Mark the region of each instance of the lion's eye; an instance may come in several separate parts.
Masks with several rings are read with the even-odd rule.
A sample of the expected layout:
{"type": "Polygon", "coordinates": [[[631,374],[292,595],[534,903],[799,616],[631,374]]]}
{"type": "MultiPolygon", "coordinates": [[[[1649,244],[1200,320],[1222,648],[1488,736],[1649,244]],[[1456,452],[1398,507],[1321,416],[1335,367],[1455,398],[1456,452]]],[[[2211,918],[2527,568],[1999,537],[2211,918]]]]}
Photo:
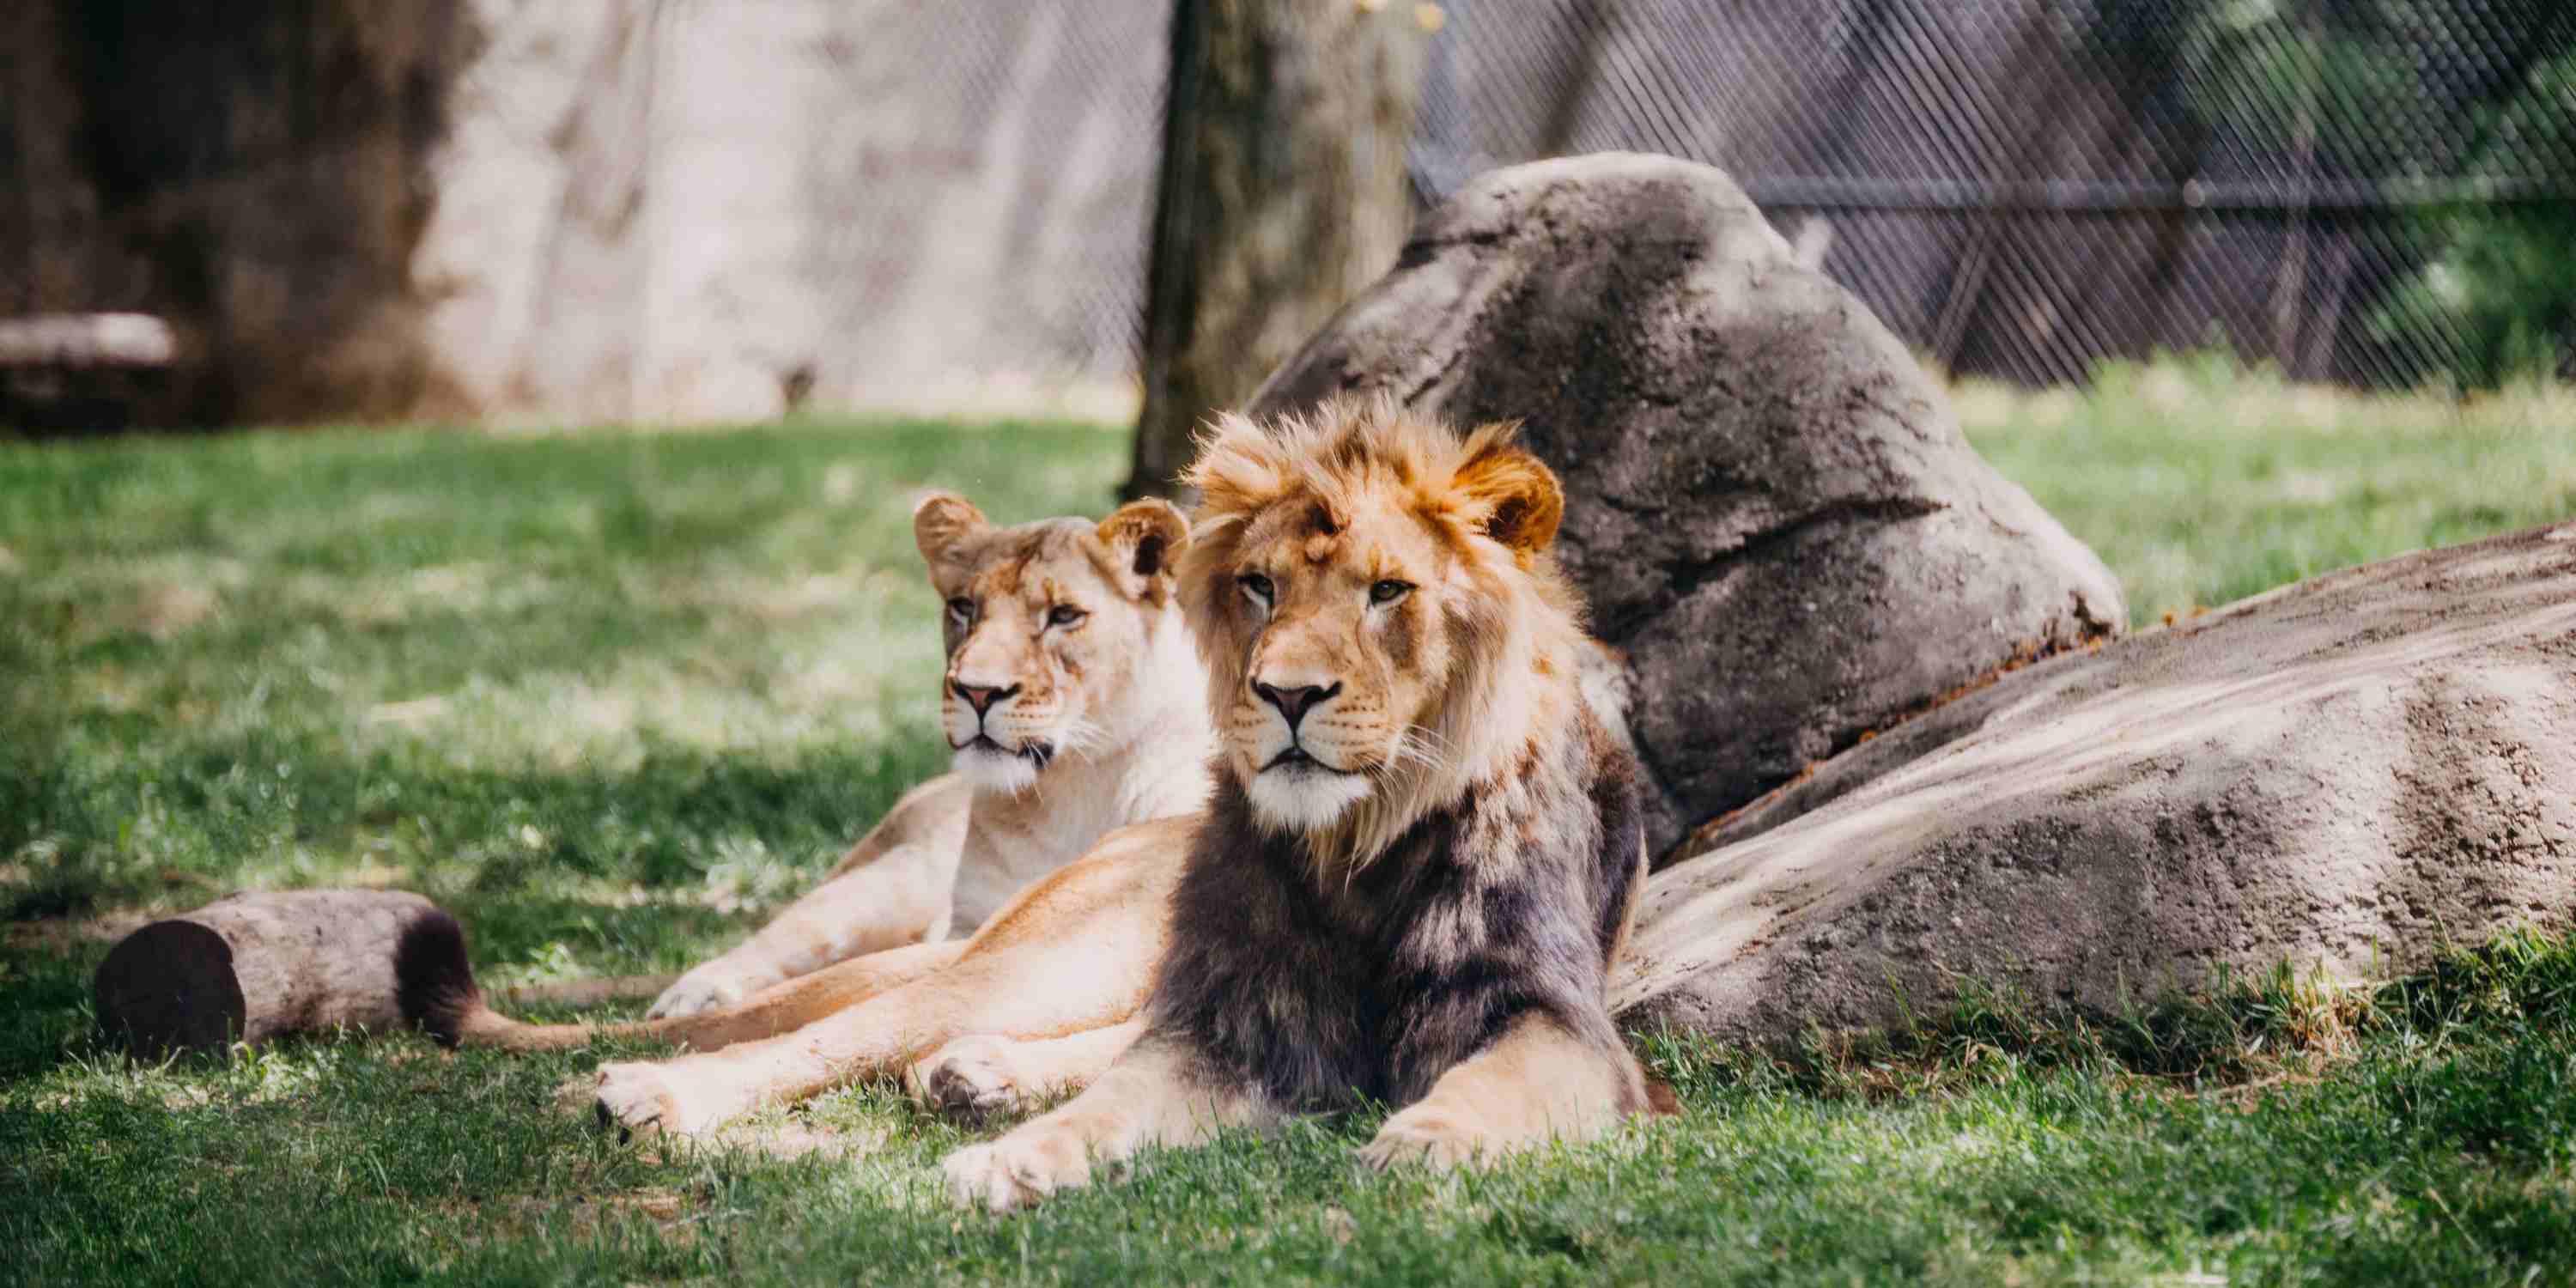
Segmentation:
{"type": "Polygon", "coordinates": [[[1239,577],[1238,582],[1247,595],[1265,607],[1270,605],[1274,598],[1274,588],[1272,582],[1266,576],[1255,573],[1248,573],[1239,577]]]}
{"type": "Polygon", "coordinates": [[[961,596],[947,600],[947,609],[952,618],[961,624],[970,622],[974,614],[974,602],[966,597],[961,596]]]}
{"type": "Polygon", "coordinates": [[[1374,583],[1369,591],[1370,602],[1374,605],[1386,605],[1399,599],[1415,588],[1412,584],[1393,579],[1384,579],[1374,583]]]}
{"type": "Polygon", "coordinates": [[[1084,610],[1069,604],[1057,604],[1048,609],[1047,624],[1051,626],[1072,626],[1084,620],[1088,615],[1084,610]]]}

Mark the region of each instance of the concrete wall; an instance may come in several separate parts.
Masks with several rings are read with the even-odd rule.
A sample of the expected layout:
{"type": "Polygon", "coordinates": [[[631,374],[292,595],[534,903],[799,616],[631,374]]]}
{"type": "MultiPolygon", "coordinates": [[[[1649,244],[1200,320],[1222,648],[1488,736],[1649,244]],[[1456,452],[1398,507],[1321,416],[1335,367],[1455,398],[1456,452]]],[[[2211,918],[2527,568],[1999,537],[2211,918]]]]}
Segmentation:
{"type": "Polygon", "coordinates": [[[1017,0],[950,6],[890,0],[471,0],[486,45],[450,98],[450,132],[432,167],[438,205],[413,267],[428,299],[427,339],[437,359],[477,412],[507,421],[738,420],[772,417],[802,397],[822,406],[900,408],[1044,404],[1119,394],[1133,354],[1101,339],[1134,315],[1149,203],[1163,55],[1164,5],[1133,0],[1072,6],[1017,0]]]}

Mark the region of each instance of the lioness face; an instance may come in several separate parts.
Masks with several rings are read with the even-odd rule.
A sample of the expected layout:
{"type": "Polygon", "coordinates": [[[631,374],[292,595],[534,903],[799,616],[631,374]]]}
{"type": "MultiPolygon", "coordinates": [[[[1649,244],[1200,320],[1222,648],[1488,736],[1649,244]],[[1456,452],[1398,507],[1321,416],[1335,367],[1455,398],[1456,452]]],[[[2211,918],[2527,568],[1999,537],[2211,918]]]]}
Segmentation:
{"type": "Polygon", "coordinates": [[[1055,758],[1112,749],[1137,732],[1116,727],[1131,686],[1156,680],[1139,672],[1171,614],[1172,560],[1188,542],[1187,527],[1176,508],[1157,499],[1132,503],[1098,524],[1067,518],[996,528],[972,504],[951,493],[927,497],[914,512],[916,540],[944,604],[942,619],[947,662],[942,684],[942,724],[959,772],[982,789],[1015,792],[1030,788],[1055,758]]]}
{"type": "Polygon", "coordinates": [[[1308,834],[1334,826],[1363,801],[1453,774],[1482,750],[1456,745],[1461,703],[1493,702],[1492,677],[1524,577],[1506,575],[1539,555],[1553,535],[1561,503],[1552,474],[1494,427],[1468,438],[1403,422],[1391,408],[1377,406],[1289,433],[1425,437],[1443,451],[1351,450],[1340,457],[1366,466],[1335,474],[1261,473],[1261,458],[1297,459],[1275,445],[1247,441],[1231,482],[1226,473],[1230,430],[1223,426],[1193,480],[1206,490],[1201,556],[1192,563],[1192,625],[1210,662],[1213,707],[1228,764],[1261,822],[1308,834]]]}

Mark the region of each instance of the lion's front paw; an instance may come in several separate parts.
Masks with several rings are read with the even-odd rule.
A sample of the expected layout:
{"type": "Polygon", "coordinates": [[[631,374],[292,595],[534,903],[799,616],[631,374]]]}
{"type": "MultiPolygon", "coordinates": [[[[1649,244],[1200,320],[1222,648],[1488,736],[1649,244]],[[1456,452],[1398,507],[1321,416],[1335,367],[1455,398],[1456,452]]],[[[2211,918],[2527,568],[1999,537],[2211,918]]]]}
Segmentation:
{"type": "Polygon", "coordinates": [[[668,1064],[648,1062],[622,1062],[601,1065],[597,1073],[592,1106],[602,1127],[615,1127],[624,1138],[656,1134],[701,1135],[713,1129],[725,1115],[722,1107],[698,1092],[668,1064]]]}
{"type": "Polygon", "coordinates": [[[1090,1158],[1085,1144],[1072,1134],[1040,1127],[1024,1127],[995,1141],[960,1148],[943,1160],[942,1168],[951,1198],[961,1205],[979,1206],[999,1215],[1030,1206],[1060,1191],[1083,1187],[1091,1181],[1090,1158]]]}
{"type": "Polygon", "coordinates": [[[757,978],[719,961],[704,964],[684,974],[658,996],[646,1013],[649,1020],[692,1015],[730,1007],[776,981],[770,978],[757,978]]]}
{"type": "Polygon", "coordinates": [[[1445,1108],[1417,1105],[1391,1116],[1359,1156],[1371,1167],[1381,1170],[1403,1163],[1420,1163],[1442,1169],[1453,1169],[1490,1160],[1491,1152],[1487,1139],[1457,1114],[1445,1108]]]}
{"type": "Polygon", "coordinates": [[[979,1119],[1023,1113],[1044,1090],[1030,1084],[1012,1055],[1018,1044],[1006,1038],[980,1035],[956,1039],[906,1071],[907,1087],[921,1103],[947,1115],[979,1119]]]}

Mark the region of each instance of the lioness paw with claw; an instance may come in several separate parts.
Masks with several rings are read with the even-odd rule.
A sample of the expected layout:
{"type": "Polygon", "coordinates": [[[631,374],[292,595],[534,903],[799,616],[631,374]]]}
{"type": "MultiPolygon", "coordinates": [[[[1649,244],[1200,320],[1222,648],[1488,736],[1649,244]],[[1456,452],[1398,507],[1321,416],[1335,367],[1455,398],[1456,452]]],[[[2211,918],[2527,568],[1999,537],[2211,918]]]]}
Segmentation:
{"type": "Polygon", "coordinates": [[[692,969],[669,986],[655,999],[646,1013],[648,1020],[697,1015],[737,1005],[762,989],[787,978],[774,971],[755,974],[743,971],[720,959],[692,969]]]}
{"type": "Polygon", "coordinates": [[[687,1082],[673,1076],[667,1066],[650,1062],[621,1062],[602,1065],[597,1073],[593,1109],[602,1128],[614,1128],[624,1137],[642,1137],[662,1133],[693,1136],[711,1131],[726,1115],[691,1094],[687,1082]]]}
{"type": "Polygon", "coordinates": [[[1090,1157],[1084,1140],[1072,1134],[1015,1132],[1000,1139],[959,1149],[943,1160],[942,1168],[950,1197],[961,1205],[979,1207],[998,1215],[1030,1206],[1063,1190],[1081,1188],[1091,1182],[1090,1157]]]}

